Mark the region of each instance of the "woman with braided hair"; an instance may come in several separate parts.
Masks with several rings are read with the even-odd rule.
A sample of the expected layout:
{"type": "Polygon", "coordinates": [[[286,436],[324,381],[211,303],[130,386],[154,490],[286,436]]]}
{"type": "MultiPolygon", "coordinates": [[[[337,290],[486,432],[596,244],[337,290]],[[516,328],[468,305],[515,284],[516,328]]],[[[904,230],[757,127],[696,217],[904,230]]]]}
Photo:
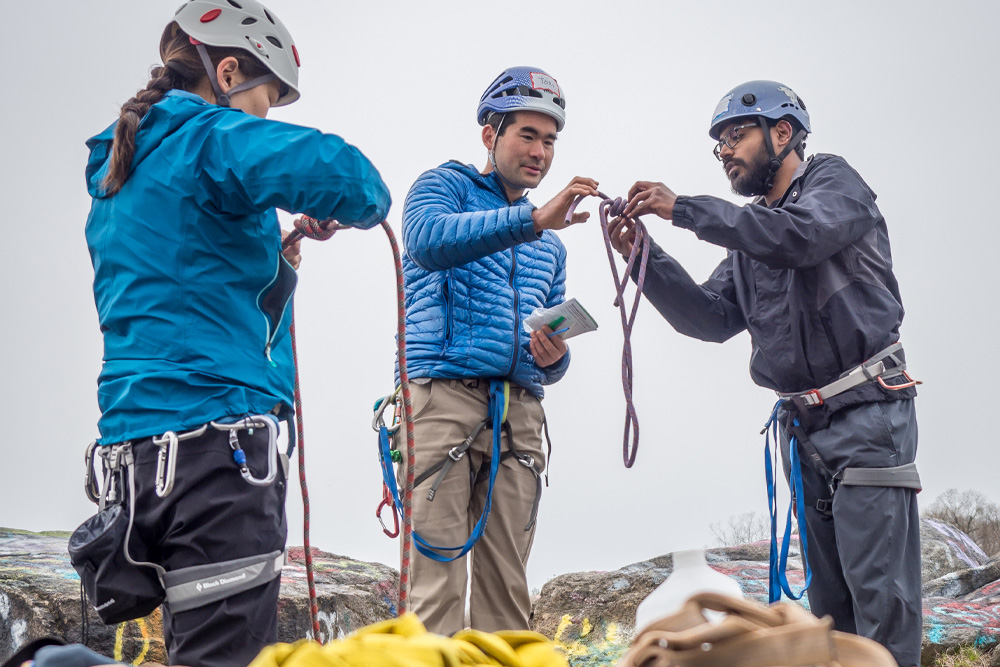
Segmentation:
{"type": "MultiPolygon", "coordinates": [[[[120,119],[87,143],[91,151],[86,173],[92,204],[85,231],[95,271],[94,291],[104,343],[104,365],[98,381],[100,448],[108,462],[116,451],[132,482],[121,494],[131,517],[123,553],[130,564],[154,573],[164,589],[163,630],[171,664],[223,667],[245,666],[264,645],[277,641],[278,574],[285,542],[285,452],[277,453],[276,422],[292,416],[294,375],[289,330],[297,251],[283,258],[276,208],[366,229],[379,223],[389,211],[390,195],[373,164],[340,137],[265,119],[269,109],[298,99],[299,53],[289,33],[275,15],[255,0],[191,0],[180,7],[160,41],[161,66],[152,68],[150,82],[122,107],[120,119]]],[[[93,604],[103,616],[143,615],[110,596],[101,599],[102,582],[83,576],[93,604]]]]}

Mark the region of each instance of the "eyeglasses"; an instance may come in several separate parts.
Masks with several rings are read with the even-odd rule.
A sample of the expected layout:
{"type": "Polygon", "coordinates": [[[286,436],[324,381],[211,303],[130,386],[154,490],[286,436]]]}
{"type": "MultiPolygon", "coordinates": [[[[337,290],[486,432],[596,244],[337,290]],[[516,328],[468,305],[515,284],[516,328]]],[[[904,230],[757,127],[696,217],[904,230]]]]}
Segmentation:
{"type": "Polygon", "coordinates": [[[725,133],[713,149],[713,153],[718,161],[722,161],[721,152],[723,145],[727,146],[731,149],[734,149],[743,136],[740,132],[745,129],[758,126],[758,123],[748,123],[731,128],[725,133]]]}

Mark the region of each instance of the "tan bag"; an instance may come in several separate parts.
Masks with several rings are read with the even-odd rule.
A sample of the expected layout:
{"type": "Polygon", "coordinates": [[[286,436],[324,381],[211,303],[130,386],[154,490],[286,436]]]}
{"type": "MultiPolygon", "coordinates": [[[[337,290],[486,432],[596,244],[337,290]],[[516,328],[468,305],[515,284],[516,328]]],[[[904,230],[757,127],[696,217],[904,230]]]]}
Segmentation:
{"type": "Polygon", "coordinates": [[[832,630],[832,618],[819,619],[801,607],[790,603],[780,603],[767,607],[755,602],[711,593],[704,593],[691,597],[678,612],[649,624],[640,631],[617,667],[897,667],[897,663],[886,649],[872,640],[832,630]],[[727,614],[719,623],[708,623],[702,611],[706,609],[727,614]]]}

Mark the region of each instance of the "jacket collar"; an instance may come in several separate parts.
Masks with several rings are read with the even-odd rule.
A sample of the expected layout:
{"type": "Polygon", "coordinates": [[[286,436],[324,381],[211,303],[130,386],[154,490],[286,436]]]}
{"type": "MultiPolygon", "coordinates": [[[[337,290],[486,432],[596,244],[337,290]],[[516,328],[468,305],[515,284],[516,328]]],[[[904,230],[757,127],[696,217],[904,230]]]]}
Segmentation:
{"type": "MultiPolygon", "coordinates": [[[[461,173],[471,180],[479,187],[495,194],[503,201],[508,201],[505,189],[499,178],[495,172],[491,172],[487,174],[482,174],[474,165],[470,164],[466,165],[456,160],[452,160],[442,165],[442,168],[447,168],[461,173]]],[[[530,202],[526,194],[520,198],[508,204],[511,206],[519,206],[530,202]]]]}

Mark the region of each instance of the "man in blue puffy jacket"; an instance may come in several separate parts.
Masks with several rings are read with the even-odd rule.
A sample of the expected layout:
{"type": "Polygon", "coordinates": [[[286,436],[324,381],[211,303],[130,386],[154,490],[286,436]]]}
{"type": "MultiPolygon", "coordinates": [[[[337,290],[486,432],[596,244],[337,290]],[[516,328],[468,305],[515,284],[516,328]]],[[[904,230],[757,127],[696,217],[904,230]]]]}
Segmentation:
{"type": "Polygon", "coordinates": [[[533,207],[524,191],[537,186],[550,168],[556,139],[565,119],[563,94],[555,79],[539,69],[518,67],[506,70],[486,89],[477,111],[490,161],[483,170],[453,161],[422,174],[408,193],[403,214],[407,357],[415,419],[416,485],[413,497],[413,523],[419,554],[413,555],[409,585],[411,608],[432,632],[450,634],[464,627],[468,576],[465,554],[471,550],[470,616],[472,627],[487,631],[527,628],[530,603],[525,568],[532,541],[545,461],[542,448],[543,388],[564,376],[570,356],[564,341],[549,328],[529,333],[522,322],[536,309],[553,307],[564,300],[566,251],[554,231],[588,219],[587,212],[565,218],[576,196],[597,194],[597,181],[578,177],[542,208],[533,207]]]}
{"type": "MultiPolygon", "coordinates": [[[[886,224],[875,203],[875,194],[842,157],[822,153],[805,159],[803,142],[811,128],[804,102],[788,87],[772,81],[751,81],[735,88],[719,101],[709,132],[734,193],[757,199],[743,207],[710,196],[679,197],[661,183],[639,181],[632,187],[625,217],[612,224],[611,235],[618,250],[627,256],[636,237],[632,218],[649,212],[730,251],[706,283],[696,284],[675,259],[652,244],[643,294],[681,334],[719,343],[747,329],[752,342],[751,374],[756,383],[777,392],[783,399],[773,418],[779,420],[786,472],[797,487],[798,519],[805,524],[803,547],[813,576],[808,599],[816,616],[832,615],[837,630],[860,634],[882,643],[902,667],[919,664],[922,622],[919,522],[916,493],[920,485],[914,462],[917,446],[914,381],[907,376],[899,331],[904,312],[893,271],[886,224]]],[[[780,596],[780,576],[773,576],[771,597],[780,596]]]]}

